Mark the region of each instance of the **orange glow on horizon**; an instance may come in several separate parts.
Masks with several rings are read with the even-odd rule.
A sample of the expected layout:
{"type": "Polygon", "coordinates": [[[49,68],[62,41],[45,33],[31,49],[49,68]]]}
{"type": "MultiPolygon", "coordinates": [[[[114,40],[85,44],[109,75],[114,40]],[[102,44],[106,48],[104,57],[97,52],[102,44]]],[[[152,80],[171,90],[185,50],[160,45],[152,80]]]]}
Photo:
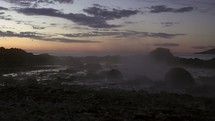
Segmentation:
{"type": "MultiPolygon", "coordinates": [[[[148,52],[155,49],[156,48],[158,48],[158,46],[153,46],[153,43],[159,43],[160,40],[151,40],[145,41],[139,40],[139,42],[134,43],[134,42],[127,40],[111,40],[111,39],[103,41],[100,43],[71,43],[55,42],[38,40],[26,38],[10,37],[4,37],[0,38],[0,47],[11,48],[19,48],[28,51],[57,51],[86,52],[106,52],[110,51],[115,52],[113,51],[124,52],[148,52]]],[[[173,52],[184,52],[193,53],[193,51],[190,47],[192,46],[190,45],[180,45],[182,46],[172,48],[170,47],[165,47],[168,48],[173,52]]],[[[97,38],[95,39],[93,37],[92,40],[98,41],[103,39],[101,38],[97,38]]]]}
{"type": "Polygon", "coordinates": [[[0,38],[0,46],[7,48],[19,48],[25,50],[46,50],[53,51],[51,50],[60,51],[99,51],[103,48],[99,46],[99,43],[71,43],[55,42],[45,41],[37,40],[26,38],[8,37],[3,37],[5,38],[0,38]]]}

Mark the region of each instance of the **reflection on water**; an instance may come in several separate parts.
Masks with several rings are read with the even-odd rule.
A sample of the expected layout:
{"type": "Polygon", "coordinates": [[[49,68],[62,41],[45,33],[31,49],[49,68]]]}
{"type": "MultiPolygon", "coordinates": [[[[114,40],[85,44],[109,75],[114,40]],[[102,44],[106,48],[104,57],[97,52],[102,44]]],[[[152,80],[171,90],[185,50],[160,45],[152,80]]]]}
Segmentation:
{"type": "Polygon", "coordinates": [[[24,72],[12,73],[7,74],[3,74],[2,77],[14,78],[18,80],[32,79],[36,79],[38,81],[45,80],[49,80],[57,78],[53,76],[56,75],[56,76],[62,74],[58,72],[60,72],[65,70],[69,67],[58,65],[48,65],[46,66],[42,66],[47,68],[48,66],[48,69],[43,69],[28,71],[24,72]]]}

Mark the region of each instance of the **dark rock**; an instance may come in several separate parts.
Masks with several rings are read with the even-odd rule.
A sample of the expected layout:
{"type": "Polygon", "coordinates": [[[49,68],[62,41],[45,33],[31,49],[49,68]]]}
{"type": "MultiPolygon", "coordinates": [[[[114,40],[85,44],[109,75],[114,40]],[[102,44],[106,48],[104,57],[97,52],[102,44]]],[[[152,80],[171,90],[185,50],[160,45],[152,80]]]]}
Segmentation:
{"type": "Polygon", "coordinates": [[[195,85],[195,84],[194,80],[192,76],[189,72],[182,68],[174,68],[170,69],[170,71],[165,75],[165,79],[168,85],[175,88],[181,88],[179,89],[183,88],[184,89],[189,88],[195,85]]]}
{"type": "Polygon", "coordinates": [[[151,52],[150,55],[151,57],[157,60],[165,61],[169,61],[174,59],[174,57],[172,53],[171,53],[169,49],[163,48],[157,48],[157,49],[151,52]]]}

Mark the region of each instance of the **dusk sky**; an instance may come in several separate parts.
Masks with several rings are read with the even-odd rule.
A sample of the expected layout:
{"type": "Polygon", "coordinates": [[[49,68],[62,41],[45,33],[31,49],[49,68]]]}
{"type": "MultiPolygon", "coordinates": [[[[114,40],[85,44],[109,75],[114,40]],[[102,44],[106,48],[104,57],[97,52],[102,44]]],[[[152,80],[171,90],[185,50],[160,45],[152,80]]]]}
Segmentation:
{"type": "Polygon", "coordinates": [[[168,48],[175,52],[197,52],[213,48],[215,47],[215,0],[0,0],[0,46],[7,48],[20,48],[26,50],[49,50],[62,51],[85,52],[104,52],[108,51],[135,52],[147,52],[155,48],[162,47],[168,48]]]}

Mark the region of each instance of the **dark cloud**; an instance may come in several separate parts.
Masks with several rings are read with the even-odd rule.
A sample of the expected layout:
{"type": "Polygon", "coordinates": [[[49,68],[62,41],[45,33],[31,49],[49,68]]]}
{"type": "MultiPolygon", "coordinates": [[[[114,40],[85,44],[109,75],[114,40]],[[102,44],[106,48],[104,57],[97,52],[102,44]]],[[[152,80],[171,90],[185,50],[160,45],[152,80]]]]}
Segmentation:
{"type": "Polygon", "coordinates": [[[108,9],[107,7],[96,4],[94,4],[94,7],[90,7],[86,9],[82,10],[85,12],[89,14],[94,16],[95,17],[107,20],[118,19],[122,18],[123,17],[128,17],[136,14],[140,11],[136,10],[128,10],[122,9],[124,10],[114,8],[112,9],[108,9]]]}
{"type": "Polygon", "coordinates": [[[35,29],[45,29],[45,27],[38,26],[36,25],[32,25],[32,28],[35,29]]]}
{"type": "Polygon", "coordinates": [[[106,32],[92,31],[94,32],[84,33],[68,34],[63,34],[63,36],[70,37],[88,37],[103,36],[109,36],[117,38],[126,37],[147,37],[162,38],[170,39],[175,37],[184,35],[186,34],[177,34],[161,33],[153,33],[145,32],[129,31],[118,31],[110,32],[106,32]]]}
{"type": "Polygon", "coordinates": [[[176,24],[180,24],[177,22],[161,22],[161,25],[164,27],[168,27],[172,26],[176,24]]]}
{"type": "Polygon", "coordinates": [[[164,5],[156,5],[158,6],[153,6],[149,7],[150,11],[150,13],[158,13],[167,12],[180,13],[189,12],[194,10],[194,8],[192,7],[187,7],[179,8],[179,9],[167,7],[164,5]]]}
{"type": "Polygon", "coordinates": [[[70,43],[99,43],[99,41],[83,40],[70,39],[64,38],[40,38],[43,40],[48,41],[52,41],[53,43],[53,41],[57,42],[70,43]]]}
{"type": "Polygon", "coordinates": [[[190,12],[191,11],[195,9],[192,7],[182,7],[184,8],[175,9],[175,12],[178,13],[190,12]]]}
{"type": "Polygon", "coordinates": [[[196,49],[208,49],[215,48],[215,46],[214,46],[208,45],[210,46],[194,46],[191,48],[196,49]]]}
{"type": "Polygon", "coordinates": [[[18,12],[28,15],[39,15],[52,16],[56,17],[63,16],[62,14],[64,13],[62,13],[58,10],[50,8],[22,8],[24,9],[19,9],[18,12]]]}
{"type": "Polygon", "coordinates": [[[45,16],[58,17],[73,21],[74,22],[80,25],[85,25],[94,28],[108,28],[121,27],[118,25],[112,25],[107,23],[107,20],[119,19],[125,17],[129,17],[129,16],[137,14],[139,12],[136,10],[127,10],[115,9],[115,8],[110,10],[103,6],[96,4],[94,4],[94,7],[90,7],[86,9],[82,10],[85,12],[90,15],[80,14],[75,14],[73,13],[65,14],[58,10],[51,8],[25,8],[17,10],[20,13],[22,13],[26,15],[41,15],[45,16]]]}
{"type": "Polygon", "coordinates": [[[149,11],[152,13],[156,13],[167,12],[171,12],[175,9],[171,8],[167,8],[167,7],[163,5],[160,5],[156,6],[152,6],[148,9],[152,9],[149,11]]]}
{"type": "Polygon", "coordinates": [[[54,23],[49,24],[52,26],[56,26],[58,24],[54,23]]]}
{"type": "Polygon", "coordinates": [[[182,36],[187,34],[176,34],[162,33],[151,33],[147,36],[151,37],[160,38],[164,38],[169,39],[173,38],[177,36],[182,36]]]}
{"type": "Polygon", "coordinates": [[[181,46],[177,43],[157,43],[155,44],[154,45],[154,46],[167,47],[176,47],[181,46]]]}
{"type": "Polygon", "coordinates": [[[56,1],[60,3],[73,3],[75,1],[73,0],[54,0],[52,1],[56,1]]]}
{"type": "Polygon", "coordinates": [[[92,16],[88,16],[84,14],[72,14],[74,13],[65,14],[61,12],[58,10],[50,8],[22,8],[24,9],[20,9],[17,11],[26,15],[41,15],[45,16],[58,17],[73,21],[74,22],[81,25],[84,25],[95,28],[107,28],[120,27],[117,25],[111,25],[107,23],[105,19],[101,19],[101,18],[92,16]]]}
{"type": "Polygon", "coordinates": [[[98,41],[82,40],[71,39],[63,38],[52,38],[47,35],[46,36],[35,32],[23,32],[17,33],[10,31],[5,31],[7,32],[0,31],[0,37],[18,37],[25,38],[29,38],[37,40],[49,41],[56,42],[71,43],[98,43],[98,41]]]}
{"type": "MultiPolygon", "coordinates": [[[[7,16],[0,16],[0,19],[7,20],[9,21],[13,19],[7,16]]],[[[1,14],[0,12],[0,15],[5,14],[3,13],[1,14]]]]}
{"type": "Polygon", "coordinates": [[[134,24],[138,22],[129,21],[125,21],[124,24],[134,24]]]}
{"type": "Polygon", "coordinates": [[[5,0],[3,1],[7,2],[18,5],[22,6],[26,6],[26,7],[30,6],[37,1],[33,0],[5,0]]]}
{"type": "Polygon", "coordinates": [[[11,31],[5,31],[7,32],[0,31],[0,37],[21,37],[32,38],[37,37],[37,33],[33,32],[25,32],[15,33],[11,31]]]}
{"type": "Polygon", "coordinates": [[[33,6],[31,7],[36,7],[40,4],[49,4],[62,3],[60,4],[65,3],[73,3],[73,0],[4,0],[4,1],[14,4],[21,6],[28,7],[33,6]]]}
{"type": "Polygon", "coordinates": [[[8,10],[8,9],[0,6],[0,10],[8,10]]]}

